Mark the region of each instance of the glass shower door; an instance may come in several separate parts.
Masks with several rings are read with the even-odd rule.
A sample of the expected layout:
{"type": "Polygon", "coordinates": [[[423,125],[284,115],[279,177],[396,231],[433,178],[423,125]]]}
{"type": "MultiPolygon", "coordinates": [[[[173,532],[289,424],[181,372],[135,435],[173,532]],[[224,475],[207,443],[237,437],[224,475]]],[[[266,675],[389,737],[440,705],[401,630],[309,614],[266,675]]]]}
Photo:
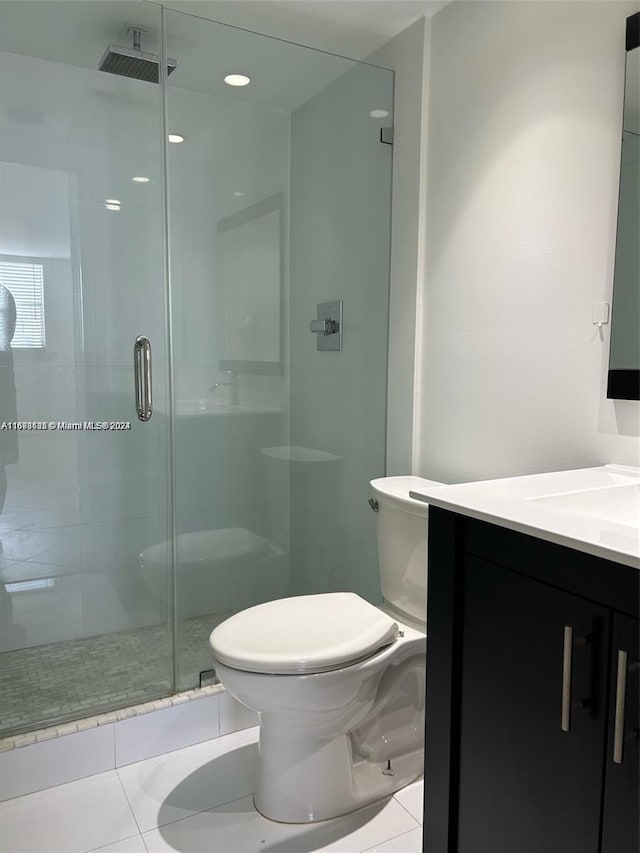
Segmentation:
{"type": "Polygon", "coordinates": [[[5,2],[0,10],[0,424],[0,735],[154,698],[172,691],[171,601],[168,451],[167,352],[164,294],[161,92],[158,84],[98,70],[108,43],[130,45],[130,25],[146,29],[146,51],[158,51],[161,10],[147,3],[5,2]],[[153,413],[149,421],[138,420],[135,407],[134,343],[139,334],[149,337],[152,353],[153,413]]]}
{"type": "Polygon", "coordinates": [[[212,629],[231,613],[271,599],[315,592],[352,590],[377,603],[380,599],[373,516],[367,504],[369,479],[384,475],[390,231],[391,146],[381,142],[381,127],[393,125],[393,75],[391,71],[166,9],[164,16],[167,52],[178,64],[167,80],[168,194],[175,426],[177,681],[179,688],[193,688],[213,664],[207,640],[212,629]],[[318,302],[344,300],[344,349],[319,352],[308,324],[317,317],[318,302]]]}
{"type": "Polygon", "coordinates": [[[237,69],[253,51],[256,62],[269,39],[178,12],[164,10],[167,52],[178,65],[167,81],[168,150],[168,203],[170,227],[170,263],[175,415],[176,595],[178,689],[193,688],[213,666],[207,637],[216,624],[238,609],[288,593],[288,483],[284,483],[279,495],[267,499],[262,448],[288,443],[287,380],[285,369],[287,260],[286,256],[290,114],[282,105],[241,94],[224,83],[223,75],[237,69]]]}

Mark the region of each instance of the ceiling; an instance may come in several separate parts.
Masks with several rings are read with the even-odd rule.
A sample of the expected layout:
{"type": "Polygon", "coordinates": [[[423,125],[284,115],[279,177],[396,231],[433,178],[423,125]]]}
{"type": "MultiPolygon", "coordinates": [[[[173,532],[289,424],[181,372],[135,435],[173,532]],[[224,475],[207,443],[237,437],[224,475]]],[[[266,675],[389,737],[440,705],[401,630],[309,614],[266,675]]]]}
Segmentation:
{"type": "Polygon", "coordinates": [[[450,0],[160,0],[165,6],[218,21],[355,59],[363,59],[422,16],[430,17],[447,4],[450,0]]]}
{"type": "MultiPolygon", "coordinates": [[[[25,44],[16,48],[15,31],[12,27],[11,47],[5,44],[4,48],[29,55],[60,60],[54,47],[69,48],[72,32],[75,38],[73,49],[67,51],[73,64],[84,65],[83,46],[100,37],[103,41],[114,20],[132,16],[124,7],[137,7],[136,22],[143,26],[149,20],[153,32],[158,4],[193,15],[358,60],[365,59],[386,42],[422,16],[430,17],[447,4],[448,0],[141,0],[133,3],[128,0],[30,0],[0,0],[0,41],[3,32],[16,16],[18,7],[28,7],[31,26],[23,28],[25,44]],[[80,31],[83,38],[76,39],[80,31]]],[[[90,65],[87,51],[86,67],[90,65]]]]}
{"type": "MultiPolygon", "coordinates": [[[[252,103],[268,108],[292,111],[349,69],[353,63],[340,56],[366,57],[426,11],[444,5],[412,0],[276,0],[165,0],[168,55],[178,60],[177,70],[169,77],[169,86],[252,103]],[[253,84],[246,89],[232,90],[221,81],[225,74],[233,71],[250,75],[253,84]],[[203,24],[202,16],[219,22],[203,24]],[[317,49],[300,48],[301,43],[317,49]]],[[[21,0],[0,0],[0,50],[95,70],[109,42],[129,46],[128,24],[144,27],[143,49],[156,54],[160,20],[158,3],[123,0],[21,0]]],[[[147,85],[134,82],[131,93],[147,85]]]]}

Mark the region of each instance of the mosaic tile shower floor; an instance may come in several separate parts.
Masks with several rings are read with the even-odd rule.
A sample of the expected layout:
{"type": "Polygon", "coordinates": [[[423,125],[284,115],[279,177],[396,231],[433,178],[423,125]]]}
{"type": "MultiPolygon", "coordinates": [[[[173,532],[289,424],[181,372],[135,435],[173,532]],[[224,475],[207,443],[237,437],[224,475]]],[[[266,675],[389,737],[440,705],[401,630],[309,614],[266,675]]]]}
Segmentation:
{"type": "MultiPolygon", "coordinates": [[[[167,625],[163,624],[10,651],[2,654],[0,670],[0,737],[19,730],[42,726],[64,715],[79,718],[95,713],[95,708],[128,706],[168,693],[170,689],[171,649],[167,625]]],[[[180,622],[179,641],[181,652],[183,689],[198,686],[200,671],[213,667],[208,652],[208,637],[212,629],[229,614],[214,614],[188,619],[180,622]]]]}

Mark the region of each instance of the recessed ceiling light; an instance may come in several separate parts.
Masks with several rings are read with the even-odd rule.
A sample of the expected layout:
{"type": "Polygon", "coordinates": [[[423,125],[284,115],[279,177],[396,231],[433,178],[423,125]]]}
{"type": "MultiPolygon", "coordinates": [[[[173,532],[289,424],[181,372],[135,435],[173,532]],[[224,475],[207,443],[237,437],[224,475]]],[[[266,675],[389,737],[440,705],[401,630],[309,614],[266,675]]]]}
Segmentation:
{"type": "Polygon", "coordinates": [[[251,81],[251,78],[245,75],[239,74],[229,74],[224,77],[224,82],[228,85],[232,86],[241,87],[248,85],[251,81]]]}
{"type": "Polygon", "coordinates": [[[245,193],[244,192],[236,191],[233,194],[234,197],[239,197],[237,198],[244,197],[245,193]]]}
{"type": "Polygon", "coordinates": [[[120,205],[121,201],[117,199],[109,198],[104,200],[106,204],[116,205],[120,205]]]}
{"type": "Polygon", "coordinates": [[[120,211],[121,207],[120,208],[120,204],[109,203],[105,203],[105,207],[107,210],[116,211],[120,211]]]}
{"type": "Polygon", "coordinates": [[[182,143],[184,140],[184,136],[177,134],[170,133],[168,136],[168,141],[171,143],[176,143],[174,144],[182,143]]]}
{"type": "Polygon", "coordinates": [[[132,181],[138,183],[146,183],[150,182],[150,178],[143,176],[134,176],[133,178],[132,176],[132,181]]]}
{"type": "Polygon", "coordinates": [[[369,112],[369,116],[373,118],[385,118],[389,115],[389,111],[382,109],[375,109],[369,112]]]}

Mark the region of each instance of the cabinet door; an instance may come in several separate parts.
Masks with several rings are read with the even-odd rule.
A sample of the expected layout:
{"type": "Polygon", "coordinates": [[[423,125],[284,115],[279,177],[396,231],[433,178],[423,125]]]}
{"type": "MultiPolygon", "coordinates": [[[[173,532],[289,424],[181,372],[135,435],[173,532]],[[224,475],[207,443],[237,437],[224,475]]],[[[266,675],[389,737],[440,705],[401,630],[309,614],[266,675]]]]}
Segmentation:
{"type": "Polygon", "coordinates": [[[640,673],[637,665],[640,660],[639,638],[640,622],[615,613],[613,627],[610,705],[605,782],[604,819],[602,853],[637,853],[640,847],[639,832],[639,779],[640,725],[639,690],[640,673]]]}
{"type": "Polygon", "coordinates": [[[458,853],[597,853],[599,845],[606,686],[604,680],[608,611],[582,599],[477,558],[467,557],[465,565],[460,731],[458,853]],[[563,694],[571,715],[563,720],[563,694]]]}

